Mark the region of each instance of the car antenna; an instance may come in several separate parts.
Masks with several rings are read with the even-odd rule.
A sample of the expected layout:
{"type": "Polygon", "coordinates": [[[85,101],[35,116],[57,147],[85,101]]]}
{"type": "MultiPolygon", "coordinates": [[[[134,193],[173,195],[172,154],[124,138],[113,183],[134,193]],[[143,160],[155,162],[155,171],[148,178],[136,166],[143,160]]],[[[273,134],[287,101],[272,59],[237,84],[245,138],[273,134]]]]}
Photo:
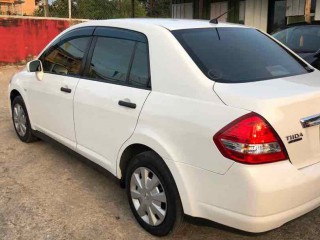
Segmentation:
{"type": "Polygon", "coordinates": [[[223,16],[225,15],[234,9],[235,8],[230,8],[229,10],[217,17],[210,20],[210,23],[214,24],[218,24],[220,22],[218,20],[223,16]]]}

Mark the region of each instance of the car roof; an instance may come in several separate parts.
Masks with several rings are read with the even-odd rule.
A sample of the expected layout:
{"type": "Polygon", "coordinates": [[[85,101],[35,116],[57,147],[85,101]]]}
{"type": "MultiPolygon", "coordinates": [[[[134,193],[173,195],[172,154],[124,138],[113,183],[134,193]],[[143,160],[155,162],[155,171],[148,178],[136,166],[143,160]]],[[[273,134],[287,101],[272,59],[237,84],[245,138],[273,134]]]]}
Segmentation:
{"type": "Polygon", "coordinates": [[[300,22],[289,24],[288,23],[287,27],[296,26],[302,26],[307,25],[305,26],[314,25],[320,25],[320,21],[313,21],[310,23],[304,22],[300,22]]]}
{"type": "Polygon", "coordinates": [[[304,22],[302,22],[292,23],[284,26],[275,31],[274,33],[276,33],[283,30],[294,27],[305,26],[318,26],[320,25],[320,21],[314,21],[310,23],[304,22]]]}
{"type": "Polygon", "coordinates": [[[177,19],[173,19],[139,18],[131,18],[133,19],[127,18],[129,19],[121,19],[101,20],[97,20],[89,21],[80,25],[91,26],[111,26],[116,25],[120,27],[128,28],[132,24],[136,26],[145,27],[156,26],[165,28],[169,30],[191,29],[200,28],[224,27],[226,27],[248,28],[246,26],[238,24],[224,23],[213,24],[208,21],[210,20],[197,20],[177,19]]]}

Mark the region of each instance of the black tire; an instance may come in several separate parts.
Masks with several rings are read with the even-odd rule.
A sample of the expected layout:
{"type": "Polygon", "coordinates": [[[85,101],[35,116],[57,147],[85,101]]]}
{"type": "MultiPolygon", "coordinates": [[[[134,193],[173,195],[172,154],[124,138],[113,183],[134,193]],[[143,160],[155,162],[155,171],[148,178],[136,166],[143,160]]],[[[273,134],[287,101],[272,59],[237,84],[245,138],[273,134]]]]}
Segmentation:
{"type": "Polygon", "coordinates": [[[130,162],[126,172],[126,190],[129,203],[131,209],[136,219],[141,226],[147,231],[153,235],[158,236],[164,236],[169,234],[179,229],[183,221],[183,209],[178,191],[175,182],[171,173],[166,165],[159,155],[152,151],[148,151],[139,154],[134,157],[130,162]],[[166,196],[166,202],[165,206],[166,212],[164,219],[159,225],[155,226],[149,224],[142,219],[139,215],[134,205],[133,201],[131,197],[131,178],[136,170],[143,167],[151,170],[156,176],[160,181],[161,186],[166,196]]]}
{"type": "Polygon", "coordinates": [[[33,142],[37,140],[37,137],[33,134],[33,130],[32,130],[28,114],[25,104],[22,97],[20,96],[18,96],[13,99],[11,107],[12,113],[12,119],[14,128],[16,132],[16,133],[21,141],[27,143],[33,142]],[[22,108],[24,112],[26,120],[26,131],[24,135],[20,135],[16,127],[14,120],[14,108],[18,103],[22,108]]]}

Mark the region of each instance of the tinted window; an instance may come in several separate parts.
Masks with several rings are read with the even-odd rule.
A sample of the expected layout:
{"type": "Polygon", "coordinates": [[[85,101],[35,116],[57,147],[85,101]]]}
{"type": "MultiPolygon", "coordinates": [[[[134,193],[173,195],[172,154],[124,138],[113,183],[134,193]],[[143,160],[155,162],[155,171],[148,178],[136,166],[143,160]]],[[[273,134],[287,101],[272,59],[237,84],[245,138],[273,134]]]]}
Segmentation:
{"type": "Polygon", "coordinates": [[[283,48],[275,42],[265,35],[254,29],[236,28],[209,28],[205,29],[197,29],[179,30],[172,32],[205,75],[213,80],[223,82],[245,82],[263,80],[307,73],[305,67],[283,48]]]}
{"type": "Polygon", "coordinates": [[[89,70],[89,77],[91,78],[109,81],[115,82],[122,83],[126,82],[127,77],[132,56],[135,44],[135,41],[120,39],[100,37],[97,40],[95,48],[93,54],[89,70]]]}
{"type": "Polygon", "coordinates": [[[44,71],[48,73],[60,74],[67,75],[79,75],[80,73],[83,61],[84,55],[89,43],[90,37],[82,37],[59,43],[50,50],[41,58],[43,65],[44,71]]]}
{"type": "Polygon", "coordinates": [[[279,32],[274,35],[274,37],[290,48],[294,51],[298,53],[311,53],[315,52],[320,49],[320,26],[299,26],[295,27],[292,27],[279,32]]]}
{"type": "Polygon", "coordinates": [[[129,84],[134,86],[141,87],[147,87],[149,80],[149,66],[148,57],[147,44],[143,43],[137,43],[136,49],[131,69],[130,74],[129,80],[129,84]]]}

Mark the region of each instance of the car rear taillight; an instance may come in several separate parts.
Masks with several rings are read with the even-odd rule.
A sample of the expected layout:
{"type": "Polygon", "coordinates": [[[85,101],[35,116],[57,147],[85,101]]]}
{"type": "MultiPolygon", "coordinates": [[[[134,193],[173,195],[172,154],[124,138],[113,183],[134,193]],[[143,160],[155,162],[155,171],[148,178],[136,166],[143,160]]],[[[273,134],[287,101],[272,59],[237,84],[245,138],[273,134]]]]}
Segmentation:
{"type": "Polygon", "coordinates": [[[235,161],[248,164],[257,164],[274,162],[289,159],[285,148],[281,140],[275,131],[265,119],[256,113],[249,113],[235,120],[219,131],[213,138],[216,145],[222,154],[224,156],[235,161]]]}

